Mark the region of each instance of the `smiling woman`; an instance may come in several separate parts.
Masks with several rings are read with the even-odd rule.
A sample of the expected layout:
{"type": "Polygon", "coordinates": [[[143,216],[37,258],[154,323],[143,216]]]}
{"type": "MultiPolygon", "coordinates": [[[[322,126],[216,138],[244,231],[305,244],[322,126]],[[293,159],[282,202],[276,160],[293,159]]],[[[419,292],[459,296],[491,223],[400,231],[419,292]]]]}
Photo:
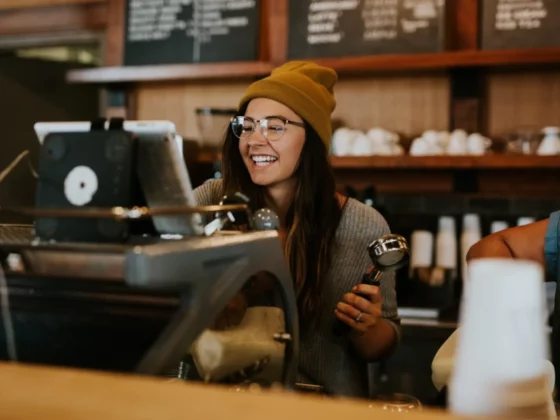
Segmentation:
{"type": "MultiPolygon", "coordinates": [[[[357,397],[367,397],[367,361],[376,361],[390,354],[398,340],[398,324],[394,274],[387,273],[382,276],[380,287],[359,284],[363,275],[371,264],[367,249],[369,243],[390,231],[387,223],[377,211],[355,200],[336,194],[334,176],[328,161],[328,152],[332,133],[331,115],[335,107],[333,89],[338,77],[332,69],[305,62],[289,62],[273,71],[270,76],[252,84],[240,101],[239,110],[227,130],[223,150],[223,180],[208,182],[194,191],[200,205],[218,203],[223,195],[240,191],[249,197],[252,210],[269,207],[278,214],[280,223],[279,235],[294,283],[301,323],[299,381],[322,386],[327,393],[357,397]],[[332,333],[332,326],[336,318],[351,326],[351,332],[341,338],[332,333]]],[[[239,307],[242,311],[247,306],[240,303],[239,307]]]]}
{"type": "Polygon", "coordinates": [[[239,151],[254,183],[263,186],[275,184],[291,178],[296,168],[305,140],[305,125],[299,116],[286,106],[269,98],[257,98],[250,101],[244,116],[237,116],[232,123],[232,132],[239,137],[239,151]]]}

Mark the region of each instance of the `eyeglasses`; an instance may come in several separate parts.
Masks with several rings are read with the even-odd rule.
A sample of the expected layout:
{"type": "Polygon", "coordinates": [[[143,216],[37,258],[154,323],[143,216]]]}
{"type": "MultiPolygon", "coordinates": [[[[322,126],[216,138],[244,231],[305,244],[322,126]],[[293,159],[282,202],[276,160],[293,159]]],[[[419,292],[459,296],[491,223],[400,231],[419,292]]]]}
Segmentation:
{"type": "Polygon", "coordinates": [[[265,138],[270,141],[275,141],[280,139],[285,132],[288,124],[289,124],[304,128],[305,124],[301,122],[290,121],[290,120],[284,118],[276,117],[265,118],[260,120],[255,120],[249,117],[243,116],[237,116],[232,118],[231,123],[231,127],[234,135],[240,139],[245,140],[249,138],[254,132],[257,125],[265,138]]]}

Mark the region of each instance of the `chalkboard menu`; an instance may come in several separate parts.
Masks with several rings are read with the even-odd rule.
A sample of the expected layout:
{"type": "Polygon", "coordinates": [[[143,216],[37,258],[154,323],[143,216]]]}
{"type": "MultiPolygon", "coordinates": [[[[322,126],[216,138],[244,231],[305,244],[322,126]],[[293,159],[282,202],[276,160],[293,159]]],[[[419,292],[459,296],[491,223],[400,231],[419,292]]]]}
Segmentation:
{"type": "Polygon", "coordinates": [[[125,65],[142,65],[184,63],[251,61],[258,59],[259,35],[259,0],[126,0],[125,65]]]}
{"type": "Polygon", "coordinates": [[[558,25],[560,18],[560,0],[483,0],[481,49],[514,49],[546,47],[560,47],[560,32],[558,25]]]}
{"type": "Polygon", "coordinates": [[[289,29],[288,54],[290,58],[323,57],[338,57],[359,55],[437,52],[443,50],[445,39],[445,0],[289,0],[289,29]]]}

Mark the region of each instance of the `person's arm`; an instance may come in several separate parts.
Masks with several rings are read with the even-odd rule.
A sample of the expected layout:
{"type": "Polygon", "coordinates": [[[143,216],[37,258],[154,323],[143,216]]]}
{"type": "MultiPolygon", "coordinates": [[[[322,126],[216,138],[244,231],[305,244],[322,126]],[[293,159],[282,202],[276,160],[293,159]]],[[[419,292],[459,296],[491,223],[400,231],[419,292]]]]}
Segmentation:
{"type": "Polygon", "coordinates": [[[545,239],[549,223],[549,219],[523,226],[515,227],[498,232],[485,237],[471,247],[467,254],[467,261],[482,258],[502,258],[523,259],[535,261],[544,264],[545,262],[545,239]]]}
{"type": "Polygon", "coordinates": [[[363,334],[351,333],[351,340],[357,350],[363,358],[369,362],[374,362],[390,356],[396,347],[400,339],[400,319],[397,312],[396,285],[396,276],[395,272],[386,272],[381,277],[381,285],[378,290],[382,299],[381,312],[381,316],[372,329],[363,334]]]}
{"type": "Polygon", "coordinates": [[[391,293],[389,289],[388,300],[382,298],[383,292],[390,288],[390,283],[394,284],[394,273],[385,273],[381,282],[381,287],[365,284],[360,284],[354,287],[351,292],[345,294],[342,300],[337,306],[335,314],[339,319],[351,327],[349,335],[350,340],[358,354],[365,360],[369,362],[375,362],[390,355],[395,348],[399,340],[399,320],[397,315],[396,306],[392,304],[391,293]],[[356,320],[359,315],[360,319],[356,320]]]}
{"type": "MultiPolygon", "coordinates": [[[[376,296],[371,296],[370,301],[375,303],[378,297],[381,302],[379,309],[379,316],[376,323],[364,333],[354,330],[350,334],[350,339],[356,351],[368,362],[376,362],[390,356],[397,347],[400,340],[400,319],[398,315],[396,288],[396,273],[393,271],[388,271],[381,275],[379,288],[373,288],[377,290],[376,296]]],[[[376,223],[380,224],[380,229],[379,236],[390,233],[390,229],[387,223],[381,215],[374,211],[376,223]]],[[[371,264],[369,254],[367,254],[364,272],[371,264]]],[[[357,286],[357,291],[362,292],[361,288],[367,288],[372,286],[362,285],[357,286]]],[[[368,241],[372,238],[364,238],[368,241]]],[[[363,246],[364,252],[367,247],[363,246]]]]}
{"type": "Polygon", "coordinates": [[[512,228],[487,236],[471,247],[467,255],[467,261],[482,258],[507,258],[531,260],[542,264],[545,268],[547,281],[556,281],[559,274],[560,242],[560,211],[556,211],[550,215],[549,219],[524,226],[512,228]]]}
{"type": "Polygon", "coordinates": [[[377,324],[370,330],[364,334],[360,334],[355,332],[351,332],[351,340],[361,357],[368,362],[375,362],[390,356],[396,347],[399,341],[398,326],[394,324],[391,320],[384,318],[379,318],[377,324]]]}

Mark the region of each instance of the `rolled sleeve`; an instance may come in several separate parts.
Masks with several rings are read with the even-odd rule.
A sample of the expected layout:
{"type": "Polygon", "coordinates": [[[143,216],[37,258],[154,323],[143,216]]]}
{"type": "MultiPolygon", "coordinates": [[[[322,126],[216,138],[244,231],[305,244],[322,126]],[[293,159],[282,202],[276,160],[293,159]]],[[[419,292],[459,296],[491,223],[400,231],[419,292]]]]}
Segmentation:
{"type": "Polygon", "coordinates": [[[545,238],[545,250],[544,248],[546,267],[546,277],[548,281],[558,281],[560,245],[560,211],[556,211],[550,215],[549,222],[545,238]]]}

